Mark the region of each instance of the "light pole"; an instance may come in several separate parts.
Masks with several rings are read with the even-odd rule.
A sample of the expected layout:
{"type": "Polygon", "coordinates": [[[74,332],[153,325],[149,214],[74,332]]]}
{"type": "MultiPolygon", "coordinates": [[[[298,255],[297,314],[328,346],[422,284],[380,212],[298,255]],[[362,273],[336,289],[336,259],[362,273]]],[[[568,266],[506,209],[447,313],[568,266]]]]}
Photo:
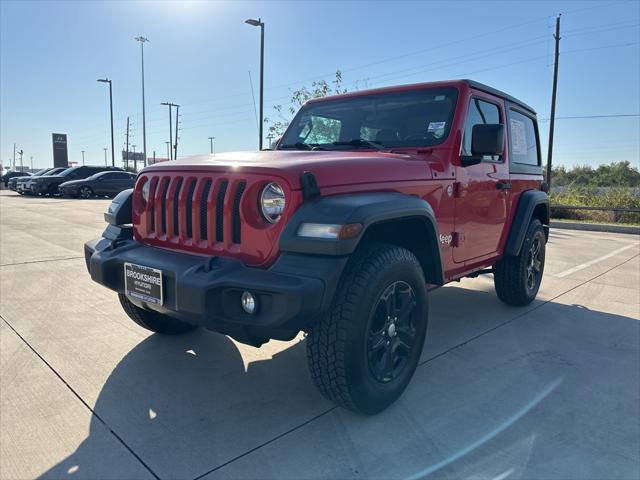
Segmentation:
{"type": "Polygon", "coordinates": [[[103,148],[104,152],[105,162],[105,166],[108,166],[107,157],[107,152],[108,148],[103,148]]]}
{"type": "Polygon", "coordinates": [[[260,104],[259,108],[260,112],[259,137],[259,150],[262,150],[263,146],[263,135],[264,115],[263,117],[264,97],[263,95],[264,87],[264,24],[259,17],[257,20],[253,19],[247,19],[245,23],[255,27],[260,27],[261,31],[260,58],[260,104]]]}
{"type": "Polygon", "coordinates": [[[143,134],[143,167],[146,167],[146,129],[145,106],[145,102],[144,61],[144,43],[150,41],[145,37],[139,36],[134,39],[140,43],[141,47],[141,63],[142,85],[142,112],[143,134]]]}
{"type": "Polygon", "coordinates": [[[210,140],[210,153],[213,154],[214,152],[214,145],[213,143],[216,137],[211,136],[207,138],[210,140]]]}
{"type": "Polygon", "coordinates": [[[109,85],[110,114],[111,136],[111,146],[112,166],[115,167],[115,160],[114,141],[113,118],[113,113],[112,90],[112,81],[107,78],[102,79],[98,79],[97,81],[103,83],[108,83],[109,85]]]}
{"type": "Polygon", "coordinates": [[[82,155],[82,164],[84,167],[85,163],[85,151],[83,150],[81,151],[82,155]]]}

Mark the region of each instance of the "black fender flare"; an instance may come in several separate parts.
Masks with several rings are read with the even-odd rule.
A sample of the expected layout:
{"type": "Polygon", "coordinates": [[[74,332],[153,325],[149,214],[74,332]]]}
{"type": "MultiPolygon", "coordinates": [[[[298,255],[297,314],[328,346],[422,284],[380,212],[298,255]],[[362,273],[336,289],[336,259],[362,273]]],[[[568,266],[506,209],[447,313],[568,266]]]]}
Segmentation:
{"type": "Polygon", "coordinates": [[[430,245],[433,256],[436,271],[434,275],[437,284],[444,284],[444,279],[437,223],[433,209],[429,203],[416,196],[411,196],[395,192],[375,192],[337,195],[319,198],[305,203],[290,218],[280,237],[279,244],[280,251],[289,253],[346,256],[354,252],[369,228],[374,225],[386,222],[403,219],[418,219],[425,223],[430,238],[425,238],[425,244],[430,245]],[[342,225],[359,223],[364,227],[357,236],[347,239],[326,239],[301,237],[296,234],[303,223],[335,224],[342,225]]]}
{"type": "Polygon", "coordinates": [[[104,215],[105,220],[108,224],[118,226],[132,223],[132,197],[133,189],[126,189],[117,194],[112,201],[104,215]]]}
{"type": "Polygon", "coordinates": [[[542,221],[545,230],[545,234],[548,238],[549,220],[549,198],[546,192],[538,190],[529,190],[521,193],[513,220],[505,248],[505,256],[518,256],[523,244],[529,224],[537,207],[543,204],[544,214],[542,221]]]}

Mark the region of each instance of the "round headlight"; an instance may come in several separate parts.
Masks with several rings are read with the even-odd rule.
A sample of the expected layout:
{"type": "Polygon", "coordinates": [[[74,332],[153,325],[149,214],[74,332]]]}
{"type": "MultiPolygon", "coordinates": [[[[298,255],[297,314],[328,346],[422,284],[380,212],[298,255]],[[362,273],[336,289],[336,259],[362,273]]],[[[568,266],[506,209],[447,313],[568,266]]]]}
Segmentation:
{"type": "Polygon", "coordinates": [[[151,182],[145,179],[142,187],[141,192],[142,197],[145,204],[148,203],[149,199],[150,185],[151,182]]]}
{"type": "Polygon", "coordinates": [[[268,183],[263,189],[260,196],[260,205],[263,216],[268,222],[273,223],[277,222],[284,211],[286,203],[283,189],[276,183],[268,183]]]}

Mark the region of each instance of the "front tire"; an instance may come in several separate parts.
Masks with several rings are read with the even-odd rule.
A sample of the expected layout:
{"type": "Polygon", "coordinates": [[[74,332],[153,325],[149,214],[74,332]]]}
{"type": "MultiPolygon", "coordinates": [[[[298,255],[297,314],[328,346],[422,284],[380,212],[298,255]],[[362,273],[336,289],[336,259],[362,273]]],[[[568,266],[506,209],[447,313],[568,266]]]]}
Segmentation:
{"type": "Polygon", "coordinates": [[[520,252],[518,256],[505,257],[494,266],[494,283],[497,294],[500,300],[509,305],[518,306],[526,306],[534,300],[539,290],[543,275],[545,260],[546,239],[542,225],[538,219],[533,219],[529,226],[520,252]]]}
{"type": "Polygon", "coordinates": [[[135,305],[123,294],[118,294],[121,305],[125,312],[135,323],[144,328],[153,332],[165,335],[176,335],[188,332],[198,328],[195,326],[181,321],[166,315],[161,314],[153,311],[140,308],[135,305]]]}
{"type": "Polygon", "coordinates": [[[404,391],[415,371],[422,351],[428,320],[427,292],[422,268],[413,253],[397,246],[381,244],[371,244],[357,251],[349,261],[338,285],[331,310],[310,331],[307,340],[307,357],[312,379],[321,393],[332,402],[359,413],[376,414],[392,404],[404,391]]]}

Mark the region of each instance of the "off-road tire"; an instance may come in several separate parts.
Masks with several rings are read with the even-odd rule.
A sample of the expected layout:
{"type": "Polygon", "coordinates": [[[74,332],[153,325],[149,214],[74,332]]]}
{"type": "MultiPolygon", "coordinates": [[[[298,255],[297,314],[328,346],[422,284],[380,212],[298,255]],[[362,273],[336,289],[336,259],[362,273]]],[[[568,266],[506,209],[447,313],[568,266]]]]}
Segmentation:
{"type": "Polygon", "coordinates": [[[427,294],[423,271],[415,255],[404,248],[385,244],[369,244],[358,249],[349,260],[337,287],[330,311],[312,327],[307,336],[307,358],[312,379],[319,390],[326,398],[338,405],[359,413],[374,414],[384,409],[394,402],[404,391],[415,371],[422,351],[428,320],[427,294]],[[417,309],[414,314],[415,334],[413,345],[407,356],[406,362],[397,377],[384,384],[377,380],[370,365],[367,344],[375,310],[385,289],[396,282],[411,286],[417,309]]]}
{"type": "Polygon", "coordinates": [[[118,294],[121,305],[127,315],[138,325],[148,330],[165,335],[176,335],[188,332],[198,327],[165,315],[138,307],[131,302],[125,294],[118,294]]]}
{"type": "Polygon", "coordinates": [[[508,256],[500,260],[494,267],[494,284],[498,298],[506,304],[514,306],[526,306],[534,300],[539,290],[544,270],[546,240],[541,222],[537,219],[533,219],[529,225],[526,236],[518,256],[508,256]],[[535,284],[531,289],[527,284],[528,269],[531,261],[532,246],[538,240],[540,247],[540,265],[535,284]]]}

